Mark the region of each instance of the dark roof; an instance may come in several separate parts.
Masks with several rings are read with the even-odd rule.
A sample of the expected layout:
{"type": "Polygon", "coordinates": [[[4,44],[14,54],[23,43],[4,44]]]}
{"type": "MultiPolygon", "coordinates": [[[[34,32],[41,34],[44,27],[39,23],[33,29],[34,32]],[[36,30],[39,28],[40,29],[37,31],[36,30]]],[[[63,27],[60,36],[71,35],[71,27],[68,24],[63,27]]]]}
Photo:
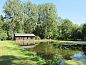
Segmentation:
{"type": "Polygon", "coordinates": [[[15,33],[15,36],[36,36],[34,34],[30,34],[20,33],[15,33]]]}

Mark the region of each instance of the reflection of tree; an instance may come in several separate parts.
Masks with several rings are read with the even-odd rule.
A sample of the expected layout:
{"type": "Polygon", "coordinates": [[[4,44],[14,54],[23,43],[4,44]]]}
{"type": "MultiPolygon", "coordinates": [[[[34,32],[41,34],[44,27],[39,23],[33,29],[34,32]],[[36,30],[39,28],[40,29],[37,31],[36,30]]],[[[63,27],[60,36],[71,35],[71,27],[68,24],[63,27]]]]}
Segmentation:
{"type": "Polygon", "coordinates": [[[86,51],[83,50],[83,52],[86,56],[86,51]]]}
{"type": "Polygon", "coordinates": [[[86,55],[86,45],[83,45],[82,48],[83,53],[86,55]]]}
{"type": "Polygon", "coordinates": [[[52,58],[53,54],[57,53],[56,49],[51,45],[53,44],[47,43],[40,43],[39,45],[35,47],[35,52],[36,50],[37,54],[46,59],[48,59],[52,58]]]}
{"type": "Polygon", "coordinates": [[[58,46],[58,45],[57,46],[54,46],[50,43],[47,42],[46,43],[41,43],[38,45],[34,49],[35,52],[37,52],[38,55],[46,59],[51,59],[54,54],[58,54],[61,55],[64,59],[69,59],[70,60],[72,55],[73,56],[75,53],[78,53],[78,52],[83,50],[83,52],[86,54],[86,51],[83,50],[86,47],[83,47],[83,49],[82,48],[81,46],[62,46],[60,45],[58,46]],[[82,49],[82,50],[81,49],[82,49]]]}
{"type": "Polygon", "coordinates": [[[55,47],[60,55],[62,55],[63,58],[69,60],[71,60],[71,56],[72,56],[80,50],[77,46],[64,45],[59,45],[55,46],[55,47]]]}

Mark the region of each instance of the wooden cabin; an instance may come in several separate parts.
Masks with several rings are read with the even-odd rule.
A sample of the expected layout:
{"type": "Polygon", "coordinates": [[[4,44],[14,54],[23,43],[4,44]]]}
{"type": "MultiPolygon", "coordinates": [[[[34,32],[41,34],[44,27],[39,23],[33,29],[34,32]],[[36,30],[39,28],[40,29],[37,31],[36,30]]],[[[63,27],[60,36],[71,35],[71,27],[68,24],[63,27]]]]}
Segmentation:
{"type": "Polygon", "coordinates": [[[17,41],[25,40],[29,41],[27,40],[34,40],[35,39],[35,35],[33,34],[27,34],[23,33],[25,34],[17,33],[14,35],[14,39],[17,41]]]}

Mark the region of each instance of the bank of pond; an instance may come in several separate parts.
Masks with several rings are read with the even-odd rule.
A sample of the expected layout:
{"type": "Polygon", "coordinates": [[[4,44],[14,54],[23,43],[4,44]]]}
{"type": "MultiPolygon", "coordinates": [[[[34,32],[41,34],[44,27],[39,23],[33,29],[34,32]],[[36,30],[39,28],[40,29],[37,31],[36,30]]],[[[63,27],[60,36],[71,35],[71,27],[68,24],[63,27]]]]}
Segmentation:
{"type": "Polygon", "coordinates": [[[50,64],[48,65],[69,65],[67,64],[76,65],[86,65],[86,46],[85,42],[41,42],[37,44],[36,42],[37,45],[36,46],[32,48],[28,48],[27,46],[26,50],[27,50],[31,52],[32,52],[38,56],[39,56],[45,60],[45,62],[46,60],[48,64],[46,65],[50,64]]]}

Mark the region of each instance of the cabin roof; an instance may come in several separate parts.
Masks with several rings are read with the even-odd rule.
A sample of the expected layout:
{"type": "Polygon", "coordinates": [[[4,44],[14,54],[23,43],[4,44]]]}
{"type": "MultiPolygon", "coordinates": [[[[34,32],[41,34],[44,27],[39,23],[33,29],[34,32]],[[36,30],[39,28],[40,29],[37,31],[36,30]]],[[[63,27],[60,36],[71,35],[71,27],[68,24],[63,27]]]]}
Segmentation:
{"type": "Polygon", "coordinates": [[[34,34],[30,34],[20,33],[15,33],[15,36],[36,36],[34,34]]]}

